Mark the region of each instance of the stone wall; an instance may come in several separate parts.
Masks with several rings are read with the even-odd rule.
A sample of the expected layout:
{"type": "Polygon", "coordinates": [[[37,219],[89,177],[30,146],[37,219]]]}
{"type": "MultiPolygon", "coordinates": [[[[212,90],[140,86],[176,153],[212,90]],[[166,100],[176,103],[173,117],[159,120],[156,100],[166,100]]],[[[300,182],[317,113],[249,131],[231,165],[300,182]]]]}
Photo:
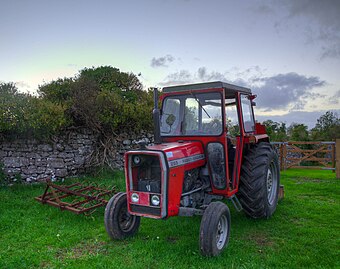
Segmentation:
{"type": "MultiPolygon", "coordinates": [[[[39,141],[32,139],[20,139],[12,141],[0,141],[0,164],[2,164],[4,173],[13,179],[21,179],[27,182],[43,181],[47,178],[55,179],[70,176],[78,175],[85,172],[90,166],[91,153],[99,146],[98,137],[90,131],[85,129],[81,129],[76,131],[61,135],[49,143],[39,141]]],[[[126,151],[137,147],[137,142],[143,140],[148,145],[153,142],[153,135],[146,132],[142,132],[137,135],[129,135],[124,133],[116,137],[112,143],[109,161],[112,168],[121,169],[124,167],[124,154],[126,151]]]]}
{"type": "Polygon", "coordinates": [[[89,164],[89,158],[96,145],[97,138],[91,131],[83,129],[78,131],[62,135],[50,143],[42,142],[32,139],[19,139],[12,141],[2,141],[0,145],[0,161],[3,166],[4,173],[13,179],[20,178],[28,182],[41,181],[47,178],[61,178],[78,174],[84,172],[89,164]]]}
{"type": "Polygon", "coordinates": [[[113,140],[113,145],[112,150],[110,156],[112,156],[113,157],[109,158],[110,166],[117,169],[123,169],[124,167],[124,155],[126,151],[139,148],[138,143],[138,142],[142,141],[147,145],[152,145],[154,141],[153,134],[144,131],[140,131],[142,132],[138,134],[129,134],[123,133],[116,137],[114,141],[113,140]]]}

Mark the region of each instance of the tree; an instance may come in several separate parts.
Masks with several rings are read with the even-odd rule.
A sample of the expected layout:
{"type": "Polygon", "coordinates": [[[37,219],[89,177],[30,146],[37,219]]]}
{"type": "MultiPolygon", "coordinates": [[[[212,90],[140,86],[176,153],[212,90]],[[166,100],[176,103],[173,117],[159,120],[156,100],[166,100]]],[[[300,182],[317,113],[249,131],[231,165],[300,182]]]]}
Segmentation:
{"type": "Polygon", "coordinates": [[[153,99],[151,91],[144,91],[142,85],[137,76],[131,73],[122,72],[118,69],[110,66],[103,66],[95,68],[86,68],[80,71],[78,75],[72,78],[58,79],[49,83],[39,86],[39,97],[19,93],[14,83],[0,83],[0,133],[8,135],[15,134],[36,136],[49,135],[70,127],[86,127],[91,129],[104,139],[111,137],[115,134],[148,131],[152,130],[152,117],[153,99]]]}
{"type": "Polygon", "coordinates": [[[262,123],[265,125],[268,136],[271,138],[271,141],[285,141],[288,139],[287,132],[286,124],[282,122],[275,122],[271,120],[267,120],[262,123]]]}
{"type": "Polygon", "coordinates": [[[327,111],[326,113],[321,116],[320,117],[317,121],[316,125],[315,126],[311,131],[311,135],[313,140],[333,140],[339,138],[340,138],[340,119],[335,111],[334,113],[331,111],[327,111]]]}
{"type": "Polygon", "coordinates": [[[79,79],[89,79],[95,81],[99,86],[102,91],[115,92],[124,98],[123,99],[129,102],[134,102],[141,99],[143,95],[142,93],[143,87],[137,76],[132,73],[121,72],[118,68],[114,68],[110,66],[102,66],[95,68],[86,68],[80,71],[79,79]]]}
{"type": "Polygon", "coordinates": [[[292,123],[288,128],[288,133],[291,141],[308,141],[309,139],[308,126],[304,125],[305,124],[292,123]]]}
{"type": "Polygon", "coordinates": [[[71,87],[74,82],[74,78],[66,78],[62,79],[60,78],[58,79],[50,82],[43,85],[39,86],[38,93],[41,97],[55,103],[60,104],[64,104],[71,99],[71,87]]]}
{"type": "Polygon", "coordinates": [[[57,104],[63,104],[66,109],[65,117],[72,126],[77,127],[81,126],[89,128],[96,132],[105,136],[109,136],[113,133],[128,132],[134,132],[142,129],[147,130],[151,130],[152,126],[152,119],[151,114],[153,102],[151,91],[143,91],[143,87],[137,76],[131,73],[122,72],[117,68],[109,66],[102,66],[100,67],[85,68],[79,71],[78,75],[72,78],[59,79],[43,85],[39,87],[39,93],[42,98],[57,104]]]}
{"type": "Polygon", "coordinates": [[[55,104],[49,101],[27,94],[19,93],[14,83],[0,83],[0,134],[7,137],[24,136],[30,136],[39,138],[46,137],[62,129],[67,123],[64,114],[64,107],[61,105],[55,104]]]}

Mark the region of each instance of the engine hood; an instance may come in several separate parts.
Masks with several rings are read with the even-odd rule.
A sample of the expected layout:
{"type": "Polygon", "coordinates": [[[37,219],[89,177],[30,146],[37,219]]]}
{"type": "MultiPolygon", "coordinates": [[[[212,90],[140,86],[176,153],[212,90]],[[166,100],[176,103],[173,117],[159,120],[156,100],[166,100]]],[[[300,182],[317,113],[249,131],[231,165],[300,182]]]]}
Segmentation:
{"type": "Polygon", "coordinates": [[[157,145],[147,147],[148,150],[153,150],[160,151],[164,152],[167,158],[170,167],[178,166],[195,162],[201,160],[205,160],[204,149],[203,151],[203,146],[200,142],[196,141],[187,141],[183,142],[176,142],[164,143],[157,145]]]}

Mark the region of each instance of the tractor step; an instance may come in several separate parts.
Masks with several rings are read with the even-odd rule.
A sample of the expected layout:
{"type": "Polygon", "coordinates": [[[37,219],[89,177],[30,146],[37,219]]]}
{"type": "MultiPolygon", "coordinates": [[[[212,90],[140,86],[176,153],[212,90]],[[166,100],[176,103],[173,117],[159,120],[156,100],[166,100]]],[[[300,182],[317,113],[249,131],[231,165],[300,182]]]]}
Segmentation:
{"type": "Polygon", "coordinates": [[[235,208],[238,212],[242,211],[242,206],[239,200],[236,195],[233,195],[233,196],[229,198],[232,202],[235,208]]]}

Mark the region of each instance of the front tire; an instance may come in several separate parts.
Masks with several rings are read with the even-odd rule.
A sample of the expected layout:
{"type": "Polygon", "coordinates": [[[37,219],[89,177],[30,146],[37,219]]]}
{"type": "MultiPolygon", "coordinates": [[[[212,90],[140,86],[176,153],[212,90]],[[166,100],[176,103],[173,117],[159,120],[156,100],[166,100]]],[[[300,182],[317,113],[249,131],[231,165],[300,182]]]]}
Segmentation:
{"type": "Polygon", "coordinates": [[[278,200],[280,181],[280,174],[278,158],[276,153],[268,142],[262,142],[253,146],[245,155],[241,173],[238,196],[240,203],[241,203],[245,213],[252,218],[269,218],[275,212],[278,200]]]}
{"type": "Polygon", "coordinates": [[[114,195],[110,200],[107,205],[105,209],[104,220],[106,230],[111,239],[121,240],[132,236],[137,232],[140,225],[140,217],[129,214],[127,207],[127,200],[126,193],[121,192],[114,195]]]}
{"type": "Polygon", "coordinates": [[[228,244],[229,240],[230,232],[230,213],[229,209],[227,205],[221,202],[211,202],[204,212],[201,222],[200,231],[200,248],[202,255],[207,256],[215,256],[219,255],[228,244]]]}

